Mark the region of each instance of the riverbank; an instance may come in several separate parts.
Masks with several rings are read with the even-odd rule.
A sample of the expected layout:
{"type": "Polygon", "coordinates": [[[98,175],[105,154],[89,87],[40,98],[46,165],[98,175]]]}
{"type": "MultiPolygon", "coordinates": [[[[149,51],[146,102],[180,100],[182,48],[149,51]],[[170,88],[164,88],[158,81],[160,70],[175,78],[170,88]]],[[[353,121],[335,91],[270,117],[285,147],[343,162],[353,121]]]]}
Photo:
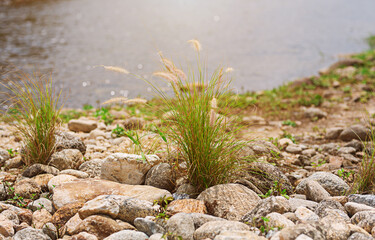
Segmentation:
{"type": "Polygon", "coordinates": [[[174,150],[160,132],[164,125],[160,119],[171,117],[161,99],[154,99],[146,103],[95,109],[88,105],[81,109],[64,109],[61,114],[63,134],[58,135],[58,151],[51,158],[48,166],[43,165],[23,166],[19,153],[21,148],[20,139],[13,134],[11,126],[4,120],[0,127],[1,161],[2,167],[1,208],[7,210],[0,213],[0,234],[18,239],[32,239],[27,237],[33,234],[46,239],[160,239],[163,235],[173,239],[230,239],[234,236],[242,236],[246,239],[370,239],[375,236],[375,198],[372,179],[365,190],[353,195],[353,183],[366,160],[374,156],[374,141],[368,141],[375,123],[375,50],[370,50],[339,61],[315,76],[305,78],[271,90],[237,95],[229,94],[218,100],[218,113],[226,113],[229,121],[242,128],[235,138],[249,142],[240,153],[250,159],[247,170],[238,174],[232,183],[215,186],[200,192],[187,181],[185,163],[173,154],[174,150]],[[148,156],[148,162],[142,161],[142,154],[148,156]],[[224,103],[229,103],[229,107],[223,108],[224,103]]]}

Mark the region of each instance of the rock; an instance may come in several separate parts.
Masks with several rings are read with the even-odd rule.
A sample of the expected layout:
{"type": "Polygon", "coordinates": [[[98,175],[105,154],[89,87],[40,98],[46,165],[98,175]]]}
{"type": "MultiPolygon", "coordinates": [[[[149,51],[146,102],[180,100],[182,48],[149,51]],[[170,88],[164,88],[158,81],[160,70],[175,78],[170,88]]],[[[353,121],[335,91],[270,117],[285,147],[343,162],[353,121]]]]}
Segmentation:
{"type": "Polygon", "coordinates": [[[206,223],[199,228],[194,232],[194,239],[205,239],[207,238],[214,239],[217,234],[218,236],[221,232],[226,231],[250,231],[250,227],[243,223],[242,223],[235,221],[212,221],[214,222],[210,222],[206,223]]]}
{"type": "Polygon", "coordinates": [[[145,233],[149,236],[150,236],[156,233],[161,233],[163,234],[165,230],[164,229],[163,227],[151,220],[146,217],[147,218],[137,218],[134,220],[134,224],[136,228],[140,231],[145,233]]]}
{"type": "Polygon", "coordinates": [[[50,192],[54,192],[54,189],[58,186],[64,183],[70,182],[75,180],[78,178],[71,175],[67,175],[63,174],[64,175],[59,175],[52,178],[50,180],[48,183],[48,188],[50,192]]]}
{"type": "Polygon", "coordinates": [[[300,154],[302,152],[302,148],[300,146],[293,144],[289,145],[288,145],[285,150],[286,152],[294,154],[300,154]]]}
{"type": "Polygon", "coordinates": [[[322,227],[323,231],[322,231],[327,239],[347,240],[350,235],[350,229],[349,227],[344,220],[339,217],[333,216],[327,216],[318,221],[324,226],[322,227]]]}
{"type": "Polygon", "coordinates": [[[112,114],[113,118],[116,120],[121,119],[125,119],[130,117],[129,113],[123,110],[116,111],[118,110],[116,109],[111,109],[110,108],[109,113],[112,114]]]}
{"type": "Polygon", "coordinates": [[[167,222],[166,227],[166,231],[169,232],[173,233],[178,236],[180,236],[185,240],[193,240],[193,236],[195,229],[194,222],[192,216],[188,214],[184,213],[178,213],[170,218],[167,222]]]}
{"type": "Polygon", "coordinates": [[[88,137],[88,139],[95,139],[99,137],[104,137],[104,138],[106,137],[106,133],[104,131],[97,129],[95,129],[91,131],[88,137]]]}
{"type": "Polygon", "coordinates": [[[22,176],[31,178],[37,175],[41,174],[45,174],[45,173],[54,175],[58,175],[59,171],[59,170],[54,167],[41,164],[34,164],[26,168],[22,175],[22,176]]]}
{"type": "Polygon", "coordinates": [[[356,69],[356,68],[352,66],[348,66],[348,67],[336,69],[337,70],[333,71],[341,77],[345,77],[348,78],[353,77],[354,73],[355,75],[356,69]]]}
{"type": "Polygon", "coordinates": [[[198,192],[197,188],[190,184],[186,183],[185,184],[181,184],[177,189],[175,193],[173,194],[173,198],[177,200],[178,199],[195,198],[196,198],[199,192],[198,192]]]}
{"type": "Polygon", "coordinates": [[[88,232],[81,232],[81,233],[71,236],[73,237],[69,240],[98,240],[98,239],[95,235],[87,233],[88,232]]]}
{"type": "Polygon", "coordinates": [[[113,234],[106,238],[104,239],[107,240],[145,240],[149,239],[147,235],[141,232],[132,230],[123,230],[113,234]]]}
{"type": "Polygon", "coordinates": [[[273,213],[270,213],[266,216],[269,220],[269,222],[267,223],[269,227],[274,228],[283,228],[290,227],[295,225],[292,221],[287,218],[279,213],[275,212],[271,212],[273,213]]]}
{"type": "Polygon", "coordinates": [[[2,216],[0,219],[0,236],[8,237],[12,237],[13,236],[15,232],[14,228],[15,224],[13,222],[6,218],[2,216]]]}
{"type": "Polygon", "coordinates": [[[358,140],[354,139],[344,145],[344,147],[350,147],[354,148],[356,152],[358,151],[362,151],[364,146],[363,143],[358,140]]]}
{"type": "Polygon", "coordinates": [[[328,144],[323,144],[320,146],[322,151],[327,152],[332,155],[336,155],[337,154],[337,150],[339,147],[340,146],[334,143],[326,143],[328,144]]]}
{"type": "Polygon", "coordinates": [[[37,229],[42,229],[42,228],[44,225],[52,220],[52,215],[45,209],[41,209],[36,211],[33,213],[32,223],[32,226],[37,229]]]}
{"type": "Polygon", "coordinates": [[[86,173],[92,178],[96,177],[100,177],[101,173],[101,167],[104,161],[104,159],[92,159],[94,160],[87,161],[80,165],[79,170],[84,172],[86,173]]]}
{"type": "Polygon", "coordinates": [[[62,226],[66,223],[73,217],[77,214],[80,208],[82,207],[84,203],[82,202],[74,202],[76,203],[71,203],[64,206],[60,208],[56,211],[52,217],[52,223],[56,225],[61,227],[62,226]]]}
{"type": "Polygon", "coordinates": [[[339,149],[338,152],[339,155],[346,154],[354,154],[356,151],[356,149],[352,147],[343,147],[339,149]]]}
{"type": "Polygon", "coordinates": [[[321,218],[325,217],[325,216],[329,215],[329,211],[326,211],[331,209],[336,210],[340,210],[344,212],[345,212],[345,208],[338,202],[333,200],[322,200],[318,205],[315,210],[315,213],[321,218]]]}
{"type": "Polygon", "coordinates": [[[19,208],[9,204],[7,204],[0,202],[0,209],[3,210],[1,211],[10,210],[17,214],[18,217],[20,222],[25,222],[29,225],[31,225],[32,219],[32,212],[28,209],[19,208]]]}
{"type": "Polygon", "coordinates": [[[319,216],[315,214],[315,213],[308,209],[304,207],[298,207],[295,212],[295,214],[297,218],[300,222],[317,221],[319,220],[319,216]]]}
{"type": "Polygon", "coordinates": [[[4,149],[0,148],[0,159],[1,159],[0,161],[3,162],[4,162],[10,159],[10,156],[8,151],[4,149]]]}
{"type": "Polygon", "coordinates": [[[191,216],[193,220],[195,228],[196,229],[200,227],[204,224],[211,221],[228,221],[225,219],[221,218],[206,214],[196,213],[190,213],[189,216],[191,216]]]}
{"type": "Polygon", "coordinates": [[[306,183],[306,191],[305,189],[307,199],[310,200],[317,202],[319,202],[330,197],[330,194],[317,182],[313,180],[308,180],[306,183]]]}
{"type": "Polygon", "coordinates": [[[85,172],[77,170],[71,169],[65,169],[60,172],[60,174],[70,175],[78,178],[88,178],[89,176],[89,174],[85,172]]]}
{"type": "Polygon", "coordinates": [[[29,227],[19,231],[14,235],[13,239],[16,240],[51,240],[51,238],[47,235],[42,232],[42,230],[36,229],[29,227]]]}
{"type": "Polygon", "coordinates": [[[325,118],[327,115],[327,113],[318,108],[312,107],[308,108],[304,111],[305,118],[306,117],[312,119],[318,118],[317,119],[325,118]]]}
{"type": "Polygon", "coordinates": [[[291,145],[294,144],[292,140],[288,138],[283,138],[279,140],[278,141],[279,146],[284,147],[282,148],[289,146],[287,145],[291,145]]]}
{"type": "Polygon", "coordinates": [[[122,123],[125,129],[131,130],[142,129],[145,123],[144,119],[140,118],[132,117],[123,121],[123,123],[122,123]]]}
{"type": "Polygon", "coordinates": [[[182,199],[180,200],[175,200],[168,204],[167,209],[168,214],[173,215],[179,213],[200,213],[205,214],[207,213],[207,209],[205,205],[204,201],[202,201],[194,199],[182,199]]]}
{"type": "Polygon", "coordinates": [[[306,223],[302,223],[296,225],[292,227],[288,227],[281,230],[279,235],[279,239],[286,240],[292,240],[297,239],[297,237],[303,234],[315,240],[324,240],[326,239],[322,233],[316,228],[311,224],[306,223]]]}
{"type": "Polygon", "coordinates": [[[133,154],[116,153],[107,157],[102,164],[101,169],[101,178],[122,183],[135,185],[144,183],[145,176],[152,166],[155,163],[161,159],[155,155],[146,155],[147,161],[142,159],[142,156],[133,154]]]}
{"type": "Polygon", "coordinates": [[[354,233],[347,239],[350,240],[373,240],[374,238],[365,234],[357,232],[355,233],[354,233]]]}
{"type": "Polygon", "coordinates": [[[314,180],[320,184],[325,190],[333,196],[339,196],[348,191],[350,187],[349,187],[347,183],[337,176],[331,173],[327,172],[316,172],[309,177],[303,180],[297,185],[296,190],[297,193],[304,194],[306,193],[306,183],[310,180],[314,180]]]}
{"type": "Polygon", "coordinates": [[[215,236],[214,240],[239,240],[237,239],[246,240],[266,240],[266,238],[259,236],[255,233],[250,231],[245,231],[231,230],[233,231],[227,230],[223,230],[225,231],[221,231],[220,234],[215,236]]]}
{"type": "Polygon", "coordinates": [[[73,232],[73,234],[77,234],[84,231],[91,234],[95,235],[100,240],[105,238],[111,235],[112,234],[120,231],[123,230],[119,224],[114,220],[106,216],[92,215],[83,220],[76,228],[73,232]]]}
{"type": "Polygon", "coordinates": [[[196,199],[204,201],[208,211],[212,215],[230,220],[240,220],[243,215],[251,210],[260,200],[259,196],[251,190],[242,185],[236,184],[221,184],[209,188],[202,192],[196,199]]]}
{"type": "MultiPolygon", "coordinates": [[[[19,225],[20,222],[18,217],[16,213],[13,211],[8,209],[3,211],[2,211],[0,215],[5,217],[7,219],[13,222],[14,225],[19,225]]],[[[2,220],[2,217],[1,218],[2,220]]]]}
{"type": "Polygon", "coordinates": [[[92,120],[84,119],[73,119],[68,122],[68,127],[70,131],[77,132],[83,132],[88,133],[97,128],[97,122],[92,120]]]}
{"type": "Polygon", "coordinates": [[[24,164],[23,160],[22,162],[22,157],[19,155],[18,155],[15,157],[5,161],[4,166],[5,170],[8,170],[12,168],[21,168],[24,164]]]}
{"type": "Polygon", "coordinates": [[[356,124],[358,125],[353,125],[343,130],[339,137],[341,140],[346,141],[350,141],[354,139],[357,139],[361,141],[366,141],[370,136],[371,131],[369,129],[362,125],[356,124]]]}
{"type": "Polygon", "coordinates": [[[41,174],[39,175],[38,175],[34,177],[33,178],[37,184],[41,187],[42,191],[49,191],[48,188],[48,182],[55,176],[51,174],[41,174]]]}
{"type": "Polygon", "coordinates": [[[283,197],[278,196],[278,197],[271,196],[258,202],[251,210],[242,217],[241,221],[243,222],[247,222],[253,224],[257,227],[259,227],[263,225],[263,221],[262,217],[263,217],[272,212],[283,213],[290,211],[291,207],[288,201],[283,197]]]}
{"type": "Polygon", "coordinates": [[[353,194],[348,196],[348,202],[352,202],[364,204],[375,208],[375,195],[367,195],[353,194]]]}
{"type": "Polygon", "coordinates": [[[299,235],[296,239],[297,240],[313,240],[313,239],[304,234],[299,235]]]}
{"type": "Polygon", "coordinates": [[[43,233],[50,237],[52,240],[56,240],[58,237],[58,232],[56,227],[51,223],[46,223],[42,228],[43,233]]]}
{"type": "Polygon", "coordinates": [[[86,152],[86,147],[84,143],[80,139],[69,133],[65,132],[61,132],[61,133],[56,134],[56,151],[60,151],[64,149],[78,149],[82,154],[83,156],[86,152]]]}
{"type": "Polygon", "coordinates": [[[49,165],[55,167],[60,170],[69,169],[76,169],[84,162],[82,153],[79,150],[75,149],[65,149],[59,152],[55,152],[51,157],[51,160],[49,161],[49,165]]]}
{"type": "Polygon", "coordinates": [[[349,213],[349,216],[352,216],[358,212],[365,211],[375,211],[375,208],[369,206],[364,204],[361,204],[353,202],[347,202],[344,206],[346,211],[349,213]]]}
{"type": "Polygon", "coordinates": [[[360,66],[364,64],[364,61],[359,59],[349,58],[345,58],[338,61],[331,65],[328,69],[328,73],[329,73],[338,69],[341,67],[354,66],[360,66]]]}
{"type": "Polygon", "coordinates": [[[316,153],[315,149],[305,149],[307,150],[303,150],[301,154],[308,157],[312,157],[317,154],[316,153]]]}
{"type": "Polygon", "coordinates": [[[53,202],[56,209],[58,209],[63,206],[69,203],[78,202],[86,202],[93,199],[98,196],[103,195],[121,195],[140,199],[152,202],[159,199],[163,197],[167,198],[172,196],[171,193],[165,190],[155,188],[150,186],[138,185],[129,185],[103,180],[92,179],[82,179],[76,180],[72,182],[68,182],[61,184],[54,189],[53,202]]]}
{"type": "Polygon", "coordinates": [[[165,234],[158,233],[156,234],[154,234],[150,236],[148,240],[163,240],[163,235],[165,234]]]}
{"type": "Polygon", "coordinates": [[[142,217],[151,216],[155,216],[160,210],[160,205],[155,205],[149,201],[132,198],[126,196],[116,195],[103,195],[97,197],[94,199],[85,203],[83,207],[79,210],[79,214],[82,219],[84,219],[91,215],[97,215],[102,214],[111,216],[113,218],[122,220],[132,224],[135,218],[142,217]]]}
{"type": "Polygon", "coordinates": [[[356,214],[352,216],[351,220],[352,224],[356,224],[358,226],[362,228],[368,232],[371,233],[371,231],[375,225],[375,212],[371,211],[360,211],[362,212],[357,212],[356,214]]]}
{"type": "Polygon", "coordinates": [[[145,185],[148,185],[163,189],[165,189],[169,191],[172,191],[175,187],[175,180],[174,175],[172,171],[172,169],[170,165],[166,163],[160,163],[160,164],[153,166],[148,172],[146,176],[145,183],[145,185]]]}
{"type": "Polygon", "coordinates": [[[31,179],[23,179],[15,184],[14,187],[14,194],[16,194],[20,196],[21,197],[28,199],[38,199],[40,195],[41,191],[41,187],[37,184],[35,180],[31,179]]]}
{"type": "MultiPolygon", "coordinates": [[[[79,224],[83,221],[79,216],[78,212],[66,222],[64,226],[67,234],[72,235],[73,235],[73,233],[79,224]]],[[[66,220],[67,219],[63,220],[66,221],[66,220]]]]}
{"type": "Polygon", "coordinates": [[[281,153],[279,149],[273,144],[270,142],[262,140],[254,140],[249,143],[245,144],[244,145],[241,150],[239,154],[239,158],[244,157],[258,155],[273,154],[280,155],[281,153]]]}
{"type": "Polygon", "coordinates": [[[334,128],[330,128],[326,129],[326,133],[325,138],[327,139],[334,140],[332,139],[337,139],[340,135],[341,133],[344,129],[341,127],[332,127],[334,128]]]}
{"type": "Polygon", "coordinates": [[[242,123],[249,125],[265,125],[266,123],[265,119],[259,116],[258,116],[252,115],[254,116],[244,116],[242,119],[242,123]]]}

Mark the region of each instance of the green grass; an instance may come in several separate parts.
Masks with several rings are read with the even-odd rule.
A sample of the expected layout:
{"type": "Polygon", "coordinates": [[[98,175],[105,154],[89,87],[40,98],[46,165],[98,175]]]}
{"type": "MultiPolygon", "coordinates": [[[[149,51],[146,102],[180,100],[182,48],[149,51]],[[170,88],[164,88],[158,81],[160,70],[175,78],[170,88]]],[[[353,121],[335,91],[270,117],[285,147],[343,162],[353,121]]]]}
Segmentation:
{"type": "Polygon", "coordinates": [[[8,85],[3,84],[11,93],[9,100],[11,104],[10,108],[13,113],[7,112],[8,116],[14,121],[16,133],[22,138],[23,147],[20,153],[25,164],[30,165],[36,163],[46,164],[52,154],[55,150],[55,134],[57,131],[60,123],[59,116],[60,109],[59,102],[60,93],[56,93],[53,88],[51,79],[38,76],[33,76],[23,73],[18,73],[17,79],[12,79],[8,85]]]}
{"type": "Polygon", "coordinates": [[[375,36],[371,36],[367,38],[367,42],[369,45],[371,49],[375,49],[375,36]]]}

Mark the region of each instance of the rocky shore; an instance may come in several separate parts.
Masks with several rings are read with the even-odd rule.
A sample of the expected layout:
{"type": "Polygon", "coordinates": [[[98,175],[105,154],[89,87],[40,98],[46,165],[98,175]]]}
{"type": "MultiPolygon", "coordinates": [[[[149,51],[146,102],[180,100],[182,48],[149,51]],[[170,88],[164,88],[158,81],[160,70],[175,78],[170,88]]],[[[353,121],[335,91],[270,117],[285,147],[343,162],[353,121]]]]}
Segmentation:
{"type": "Polygon", "coordinates": [[[374,156],[374,143],[370,141],[375,123],[375,52],[369,51],[364,59],[356,58],[345,59],[320,72],[320,76],[303,79],[274,91],[272,107],[265,101],[271,99],[270,91],[227,97],[239,103],[230,110],[240,118],[236,120],[243,125],[238,138],[249,141],[240,154],[255,160],[249,164],[247,172],[240,173],[236,181],[211,187],[199,193],[186,179],[186,164],[175,159],[173,153],[167,151],[167,143],[149,127],[160,125],[160,116],[140,105],[109,109],[103,113],[100,109],[72,110],[67,109],[62,112],[62,117],[65,122],[57,136],[57,150],[50,159],[48,165],[36,164],[27,167],[22,164],[20,139],[13,133],[12,125],[4,119],[0,126],[0,180],[0,239],[29,240],[42,239],[90,240],[163,239],[212,239],[216,240],[253,239],[290,240],[326,239],[335,240],[373,239],[375,235],[375,196],[372,191],[351,194],[353,182],[364,158],[374,156]],[[121,135],[122,130],[131,130],[142,136],[142,152],[146,152],[146,162],[130,138],[121,135]],[[304,92],[300,95],[293,95],[295,90],[302,88],[304,92]],[[308,103],[300,100],[302,96],[311,96],[308,103]],[[278,107],[285,103],[286,108],[278,107]],[[325,99],[316,98],[317,94],[325,99]]]}

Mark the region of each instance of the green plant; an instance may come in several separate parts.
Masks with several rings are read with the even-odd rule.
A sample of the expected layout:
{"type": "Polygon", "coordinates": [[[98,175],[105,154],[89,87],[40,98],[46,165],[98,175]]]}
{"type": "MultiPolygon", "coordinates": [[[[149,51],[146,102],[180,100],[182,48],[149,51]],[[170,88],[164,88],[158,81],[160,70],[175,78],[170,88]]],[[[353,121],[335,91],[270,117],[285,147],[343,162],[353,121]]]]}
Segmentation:
{"type": "Polygon", "coordinates": [[[28,166],[34,163],[41,163],[45,165],[55,150],[55,135],[60,125],[59,114],[61,107],[59,104],[60,93],[56,93],[53,88],[51,79],[40,76],[31,77],[30,75],[23,73],[18,73],[18,79],[11,80],[7,85],[1,84],[10,91],[9,102],[10,100],[10,109],[13,109],[15,113],[10,115],[14,122],[15,130],[17,134],[21,137],[23,144],[22,149],[20,153],[25,164],[28,166]]]}
{"type": "Polygon", "coordinates": [[[286,120],[281,123],[284,125],[295,127],[297,126],[296,122],[290,120],[286,120]]]}
{"type": "Polygon", "coordinates": [[[11,148],[9,149],[7,149],[7,151],[10,157],[12,158],[17,154],[19,153],[15,151],[11,148]]]}
{"type": "Polygon", "coordinates": [[[282,136],[283,138],[287,138],[291,140],[292,142],[296,144],[297,142],[294,136],[291,134],[285,131],[284,132],[282,136]]]}
{"type": "Polygon", "coordinates": [[[115,136],[115,137],[119,137],[124,136],[126,135],[125,130],[123,127],[121,127],[117,124],[116,128],[113,129],[112,132],[115,136]]]}
{"type": "Polygon", "coordinates": [[[354,175],[354,180],[350,190],[348,193],[375,193],[375,130],[371,129],[369,138],[367,142],[363,141],[362,143],[364,146],[364,154],[363,158],[358,170],[358,173],[354,175]]]}
{"type": "Polygon", "coordinates": [[[319,158],[317,162],[313,162],[311,163],[312,167],[315,167],[313,168],[318,167],[319,167],[326,163],[326,160],[320,159],[319,158]]]}
{"type": "Polygon", "coordinates": [[[13,205],[20,207],[26,207],[28,204],[29,203],[25,201],[24,198],[19,195],[20,194],[15,193],[15,189],[14,188],[9,182],[5,181],[3,181],[3,185],[5,189],[5,191],[9,197],[6,202],[7,202],[13,205]]]}
{"type": "Polygon", "coordinates": [[[263,220],[264,224],[265,225],[260,226],[260,231],[264,234],[266,234],[268,231],[273,230],[274,230],[274,228],[269,226],[269,224],[268,224],[270,220],[268,217],[263,217],[262,215],[261,219],[263,220]]]}
{"type": "Polygon", "coordinates": [[[375,49],[375,36],[371,36],[367,38],[367,41],[371,49],[375,49]]]}
{"type": "MultiPolygon", "coordinates": [[[[226,131],[229,126],[229,122],[226,116],[217,113],[217,101],[227,93],[230,81],[226,76],[226,72],[223,68],[216,69],[211,76],[204,72],[204,67],[200,61],[200,44],[196,40],[192,41],[198,56],[197,72],[193,71],[191,67],[188,77],[170,61],[161,55],[164,70],[160,72],[154,73],[154,75],[166,79],[172,88],[174,97],[172,98],[155,85],[149,82],[156,92],[164,101],[172,115],[170,119],[165,120],[169,127],[167,135],[177,146],[180,154],[186,162],[189,181],[199,189],[204,189],[214,185],[227,182],[234,175],[238,162],[236,155],[242,145],[235,141],[232,134],[226,131]]],[[[221,110],[226,109],[222,106],[221,110]]]]}
{"type": "Polygon", "coordinates": [[[84,104],[83,106],[83,110],[87,111],[93,109],[93,106],[89,104],[84,104]]]}
{"type": "Polygon", "coordinates": [[[346,170],[342,168],[338,170],[337,173],[339,177],[343,178],[343,180],[347,180],[353,173],[354,175],[354,171],[346,171],[346,170]]]}
{"type": "Polygon", "coordinates": [[[158,199],[159,200],[154,200],[154,205],[158,205],[160,206],[160,210],[156,218],[161,218],[167,220],[168,220],[170,216],[168,215],[167,211],[167,207],[170,202],[173,201],[173,197],[168,197],[164,196],[158,199]]]}
{"type": "Polygon", "coordinates": [[[102,119],[106,125],[107,125],[111,124],[114,120],[113,115],[109,112],[109,108],[102,107],[102,108],[96,110],[94,114],[95,117],[100,117],[100,119],[102,119]]]}
{"type": "Polygon", "coordinates": [[[282,196],[287,199],[289,199],[289,195],[287,194],[287,190],[283,188],[282,187],[282,183],[281,185],[278,181],[274,181],[274,183],[272,187],[264,195],[260,194],[259,196],[263,198],[266,198],[271,196],[278,195],[282,196]]]}

